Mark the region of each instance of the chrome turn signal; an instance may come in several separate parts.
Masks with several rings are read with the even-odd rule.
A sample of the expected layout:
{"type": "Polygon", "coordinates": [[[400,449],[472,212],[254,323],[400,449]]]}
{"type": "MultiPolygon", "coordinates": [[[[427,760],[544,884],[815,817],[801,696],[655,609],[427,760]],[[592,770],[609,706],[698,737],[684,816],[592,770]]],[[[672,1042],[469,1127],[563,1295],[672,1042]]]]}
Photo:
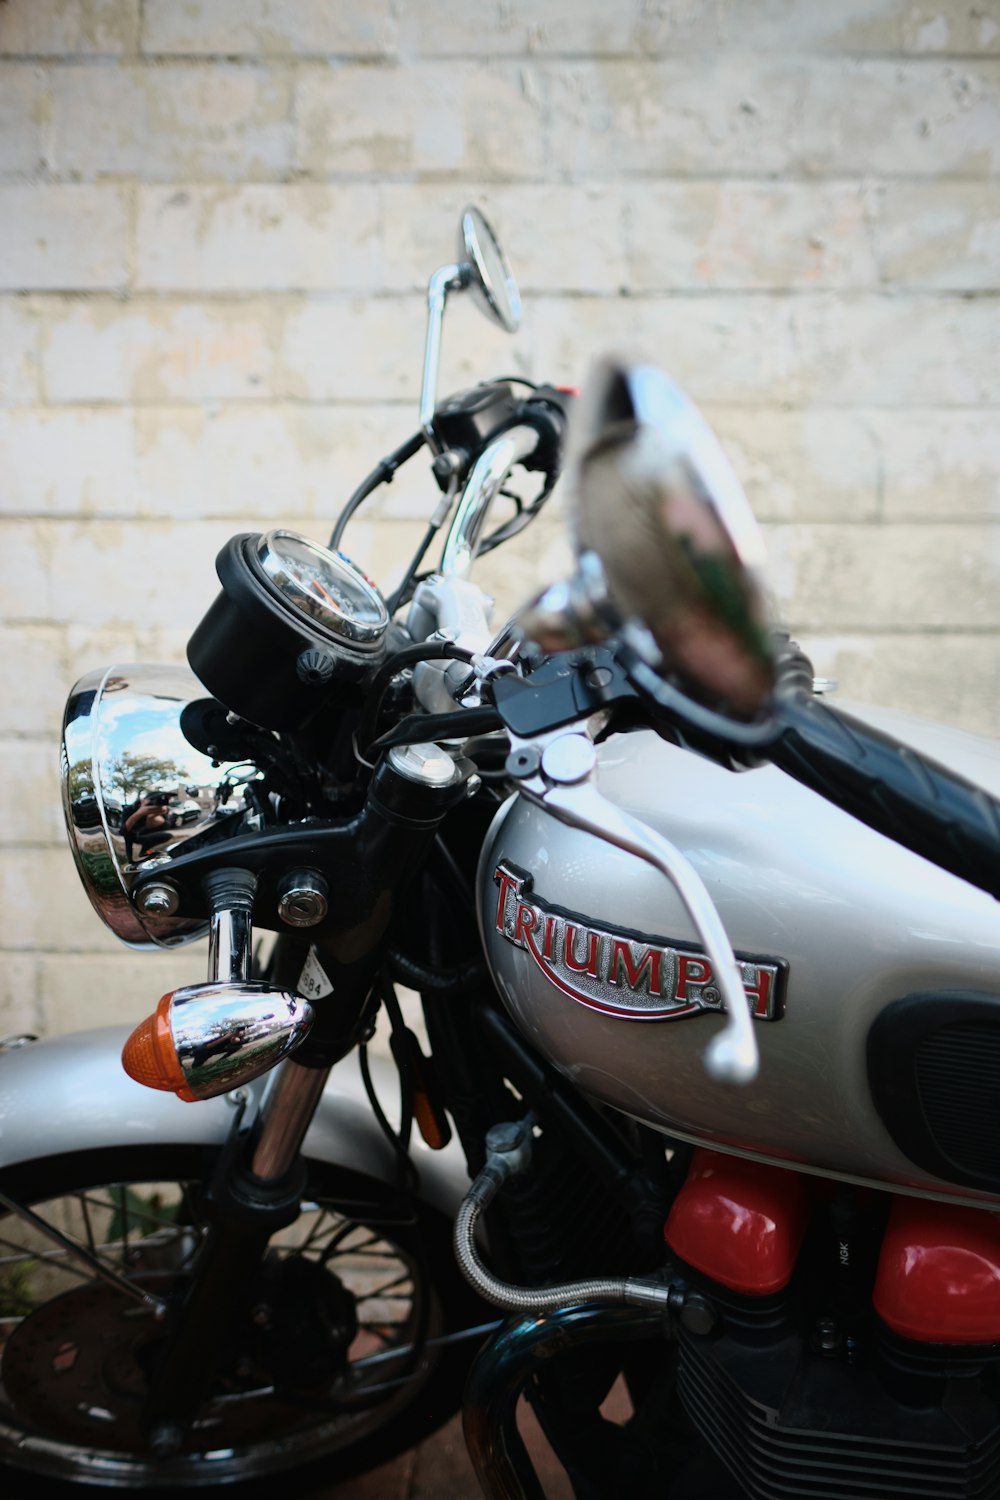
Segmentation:
{"type": "Polygon", "coordinates": [[[305,997],[257,982],[210,981],[181,988],[163,995],[154,1014],[146,1018],[133,1032],[123,1048],[122,1060],[126,1073],[141,1085],[175,1093],[179,1098],[191,1102],[212,1097],[248,1083],[276,1065],[304,1039],[312,1024],[314,1013],[305,997]]]}

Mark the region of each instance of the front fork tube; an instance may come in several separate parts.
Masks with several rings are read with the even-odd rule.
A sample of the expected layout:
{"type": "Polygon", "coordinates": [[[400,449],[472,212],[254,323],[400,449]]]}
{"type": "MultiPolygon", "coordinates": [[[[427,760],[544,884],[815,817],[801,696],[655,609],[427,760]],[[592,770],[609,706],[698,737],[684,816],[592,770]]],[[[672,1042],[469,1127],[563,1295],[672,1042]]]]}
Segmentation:
{"type": "Polygon", "coordinates": [[[144,1419],[154,1451],[164,1455],[180,1450],[187,1426],[208,1396],[227,1349],[238,1336],[238,1326],[271,1236],[297,1219],[305,1180],[299,1152],[328,1076],[330,1068],[309,1068],[290,1058],[275,1071],[263,1102],[257,1131],[245,1129],[242,1112],[222,1156],[208,1195],[209,1230],[197,1258],[192,1279],[180,1303],[169,1314],[163,1351],[151,1378],[144,1419]]]}

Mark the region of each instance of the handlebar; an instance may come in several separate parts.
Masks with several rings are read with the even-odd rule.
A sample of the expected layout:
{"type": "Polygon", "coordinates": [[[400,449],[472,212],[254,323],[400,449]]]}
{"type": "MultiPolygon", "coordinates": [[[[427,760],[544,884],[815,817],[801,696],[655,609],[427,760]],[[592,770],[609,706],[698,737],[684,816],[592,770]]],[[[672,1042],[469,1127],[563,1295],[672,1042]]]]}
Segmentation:
{"type": "Polygon", "coordinates": [[[444,577],[464,579],[468,577],[480,544],[486,518],[493,501],[514,465],[525,460],[535,452],[542,440],[537,426],[522,424],[506,429],[484,449],[475,463],[467,480],[445,543],[440,571],[444,577]]]}
{"type": "Polygon", "coordinates": [[[782,731],[766,751],[768,759],[785,772],[885,836],[1000,899],[1000,803],[991,794],[883,732],[819,700],[797,694],[778,701],[777,711],[782,731]]]}

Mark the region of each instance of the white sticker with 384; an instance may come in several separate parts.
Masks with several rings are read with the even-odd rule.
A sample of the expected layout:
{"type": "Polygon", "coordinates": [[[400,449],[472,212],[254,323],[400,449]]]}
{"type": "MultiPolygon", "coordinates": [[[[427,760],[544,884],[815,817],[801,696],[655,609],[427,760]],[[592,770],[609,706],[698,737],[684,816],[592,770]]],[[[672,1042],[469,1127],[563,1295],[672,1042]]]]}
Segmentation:
{"type": "Polygon", "coordinates": [[[299,977],[298,987],[299,993],[311,1000],[319,999],[333,992],[333,986],[318,958],[315,946],[311,946],[299,977]]]}

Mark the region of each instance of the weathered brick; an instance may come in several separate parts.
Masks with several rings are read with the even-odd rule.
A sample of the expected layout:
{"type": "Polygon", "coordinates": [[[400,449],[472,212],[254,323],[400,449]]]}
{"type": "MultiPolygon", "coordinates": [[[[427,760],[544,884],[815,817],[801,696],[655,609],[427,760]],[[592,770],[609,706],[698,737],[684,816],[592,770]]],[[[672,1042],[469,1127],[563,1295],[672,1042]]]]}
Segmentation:
{"type": "Polygon", "coordinates": [[[879,188],[877,216],[874,229],[882,275],[886,282],[897,286],[979,291],[996,290],[1000,265],[1000,187],[995,183],[936,182],[928,184],[900,183],[884,184],[879,188]]]}
{"type": "Polygon", "coordinates": [[[34,955],[5,951],[0,953],[0,1038],[23,1034],[40,1035],[42,1027],[38,998],[38,962],[34,955]]]}
{"type": "Polygon", "coordinates": [[[0,55],[120,55],[134,48],[138,34],[139,0],[7,0],[0,12],[0,55]]]}
{"type": "Polygon", "coordinates": [[[952,297],[886,298],[870,294],[843,298],[829,294],[746,298],[733,293],[663,298],[539,299],[526,323],[526,340],[533,339],[531,366],[535,373],[576,384],[597,350],[614,349],[639,353],[661,364],[695,399],[703,402],[780,403],[877,407],[992,404],[1000,400],[1000,372],[994,355],[1000,333],[1000,303],[952,297]]]}
{"type": "Polygon", "coordinates": [[[456,10],[449,0],[404,0],[395,6],[398,49],[403,56],[418,55],[442,57],[499,57],[522,54],[528,50],[530,35],[528,22],[518,6],[505,0],[481,0],[476,8],[475,34],[471,36],[468,27],[456,23],[456,10]]]}
{"type": "Polygon", "coordinates": [[[144,632],[131,622],[109,627],[85,625],[74,621],[65,627],[65,679],[66,691],[83,676],[97,669],[105,669],[113,665],[139,661],[172,660],[178,662],[184,661],[184,648],[190,628],[179,642],[177,650],[170,654],[144,650],[141,644],[144,632]]]}
{"type": "Polygon", "coordinates": [[[458,69],[447,63],[414,62],[405,67],[348,65],[308,71],[297,88],[296,115],[299,125],[297,165],[311,173],[400,174],[418,171],[423,175],[454,174],[484,179],[540,177],[545,162],[542,109],[531,75],[523,66],[474,61],[458,69]],[[391,99],[391,109],[381,107],[391,99]]]}
{"type": "MultiPolygon", "coordinates": [[[[318,400],[407,400],[415,417],[421,377],[425,314],[423,301],[414,297],[355,301],[307,301],[291,308],[287,314],[280,348],[279,387],[281,394],[318,400]]],[[[467,299],[456,299],[449,311],[444,337],[439,394],[476,382],[500,371],[524,370],[525,338],[514,339],[485,318],[467,299]]]]}
{"type": "Polygon", "coordinates": [[[0,845],[49,844],[64,846],[65,834],[61,803],[56,726],[51,742],[40,740],[0,740],[0,777],[5,788],[17,794],[5,797],[5,812],[0,834],[0,845]]]}
{"type": "Polygon", "coordinates": [[[139,618],[146,627],[186,621],[191,629],[218,591],[213,559],[228,537],[241,528],[238,522],[213,522],[75,523],[61,520],[43,523],[34,528],[35,557],[26,557],[26,573],[42,572],[39,598],[22,586],[12,591],[11,616],[38,609],[40,619],[91,626],[129,628],[139,618]]]}
{"type": "Polygon", "coordinates": [[[938,406],[990,405],[1000,401],[1000,373],[995,354],[1000,334],[1000,304],[992,299],[978,301],[957,297],[881,298],[864,296],[842,301],[829,297],[802,299],[792,313],[801,354],[795,397],[801,401],[876,407],[915,405],[938,406]]]}
{"type": "Polygon", "coordinates": [[[880,449],[883,474],[885,517],[891,520],[997,520],[1000,516],[1000,427],[994,410],[968,411],[871,412],[869,420],[880,449]]]}
{"type": "Polygon", "coordinates": [[[46,73],[42,68],[26,64],[0,63],[0,173],[13,174],[31,173],[46,165],[51,107],[46,73]]]}
{"type": "Polygon", "coordinates": [[[522,342],[531,342],[530,372],[536,378],[579,385],[597,355],[611,350],[659,363],[697,402],[794,402],[808,367],[808,355],[797,346],[796,324],[804,299],[721,296],[538,299],[525,320],[526,332],[522,342]]]}
{"type": "Polygon", "coordinates": [[[694,69],[686,58],[567,62],[545,68],[539,86],[549,92],[552,163],[571,178],[619,178],[623,174],[693,175],[889,173],[920,178],[941,173],[973,178],[988,178],[1000,162],[1000,64],[994,61],[964,62],[763,58],[736,55],[715,57],[694,69]]]}
{"type": "Polygon", "coordinates": [[[39,323],[34,308],[19,299],[0,297],[0,401],[10,405],[31,403],[38,398],[38,369],[39,323]]]}
{"type": "Polygon", "coordinates": [[[277,380],[278,393],[312,400],[355,399],[366,401],[416,399],[420,371],[422,331],[421,308],[416,298],[408,299],[324,300],[310,299],[288,309],[281,334],[277,380]]]}
{"type": "Polygon", "coordinates": [[[3,455],[2,508],[8,513],[32,516],[48,514],[81,515],[127,515],[138,503],[131,415],[127,410],[106,408],[88,409],[26,407],[0,411],[0,451],[3,455]]]}
{"type": "Polygon", "coordinates": [[[144,8],[142,46],[146,54],[207,55],[377,55],[394,45],[396,7],[383,0],[370,0],[364,5],[331,4],[328,0],[217,0],[156,0],[144,8]]]}
{"type": "Polygon", "coordinates": [[[891,525],[776,525],[766,528],[771,572],[784,617],[795,632],[910,630],[932,627],[959,630],[1000,628],[1000,593],[997,589],[994,532],[988,526],[965,523],[926,525],[903,523],[891,525]]]}
{"type": "Polygon", "coordinates": [[[894,61],[887,59],[844,63],[828,60],[810,68],[803,95],[804,111],[792,164],[799,170],[816,173],[857,172],[923,177],[941,174],[987,180],[1000,164],[1000,64],[995,60],[979,62],[894,61]]]}
{"type": "Polygon", "coordinates": [[[39,521],[6,521],[4,525],[4,545],[0,552],[0,595],[4,600],[6,617],[12,620],[46,622],[52,618],[52,591],[49,573],[53,530],[50,524],[39,521]]]}
{"type": "Polygon", "coordinates": [[[85,186],[0,186],[0,290],[52,289],[83,290],[123,287],[126,279],[126,203],[122,189],[85,186]]]}
{"type": "Polygon", "coordinates": [[[311,184],[226,187],[139,188],[136,265],[136,285],[140,288],[194,290],[325,289],[375,292],[381,283],[378,247],[378,202],[375,188],[364,185],[323,186],[311,184]]]}
{"type": "Polygon", "coordinates": [[[840,634],[810,637],[805,641],[818,673],[837,678],[840,691],[831,701],[847,698],[888,706],[982,735],[1000,738],[1000,696],[983,688],[995,680],[997,667],[997,643],[995,637],[957,633],[925,634],[917,633],[871,637],[840,634]]]}
{"type": "Polygon", "coordinates": [[[49,399],[59,402],[189,400],[235,397],[267,397],[271,388],[273,307],[263,303],[144,303],[94,299],[80,304],[50,304],[43,360],[44,383],[49,399]]]}
{"type": "MultiPolygon", "coordinates": [[[[416,425],[414,416],[394,407],[339,407],[284,404],[259,408],[236,405],[207,411],[197,407],[138,408],[135,417],[141,509],[149,514],[169,517],[256,516],[263,524],[276,523],[289,508],[331,523],[353,489],[381,456],[396,447],[416,425]]],[[[425,486],[430,480],[424,463],[425,486]]]]}
{"type": "Polygon", "coordinates": [[[50,949],[60,951],[85,952],[99,946],[101,926],[81,885],[68,847],[34,849],[29,860],[22,850],[0,848],[0,909],[3,913],[3,942],[5,947],[21,951],[50,949]]]}
{"type": "Polygon", "coordinates": [[[867,226],[865,194],[856,184],[747,183],[736,180],[704,183],[634,184],[627,195],[630,247],[628,284],[636,291],[668,291],[692,287],[768,289],[877,286],[878,276],[867,226]]]}
{"type": "MultiPolygon", "coordinates": [[[[40,736],[54,747],[57,742],[64,704],[70,684],[64,658],[64,639],[62,630],[52,625],[34,626],[4,622],[0,628],[0,733],[40,736]]],[[[4,551],[10,546],[9,538],[4,537],[4,551]]]]}
{"type": "Polygon", "coordinates": [[[89,951],[77,954],[45,953],[38,958],[38,974],[40,1025],[46,1035],[60,1035],[110,1024],[134,1025],[154,1011],[161,995],[182,985],[204,981],[207,972],[205,943],[198,943],[168,952],[133,952],[122,946],[102,925],[81,891],[80,898],[88,907],[94,934],[89,951]]]}
{"type": "Polygon", "coordinates": [[[745,0],[724,0],[708,6],[701,0],[685,0],[667,5],[644,5],[638,0],[610,7],[602,0],[510,0],[504,7],[508,27],[516,35],[524,28],[529,47],[536,51],[575,54],[637,53],[643,55],[729,51],[776,53],[996,53],[1000,48],[1000,22],[981,7],[965,4],[915,3],[911,0],[840,0],[833,6],[822,0],[772,0],[766,4],[747,4],[745,0]]]}
{"type": "Polygon", "coordinates": [[[625,243],[625,211],[633,195],[614,188],[560,185],[508,185],[450,184],[383,185],[380,191],[384,232],[384,285],[395,290],[423,289],[433,268],[456,256],[460,216],[469,203],[480,205],[501,241],[519,286],[525,291],[614,292],[629,280],[625,243]]]}
{"type": "Polygon", "coordinates": [[[102,68],[66,66],[53,73],[53,162],[56,170],[88,177],[100,174],[135,174],[148,181],[253,180],[285,176],[292,165],[291,79],[283,72],[218,64],[210,69],[183,66],[102,68]]]}
{"type": "Polygon", "coordinates": [[[723,0],[710,6],[699,0],[655,6],[627,0],[611,8],[602,0],[484,0],[477,8],[475,36],[450,0],[404,0],[352,9],[322,0],[154,0],[145,9],[143,47],[149,53],[204,55],[376,55],[398,49],[404,55],[454,56],[519,54],[528,51],[554,55],[672,54],[724,50],[774,53],[996,53],[1000,26],[983,7],[955,4],[915,4],[910,0],[888,0],[874,7],[870,0],[839,0],[835,7],[818,0],[779,0],[775,3],[749,5],[743,0],[723,0]]]}
{"type": "Polygon", "coordinates": [[[763,521],[862,521],[875,519],[880,509],[880,449],[870,415],[836,410],[789,411],[710,407],[704,412],[721,441],[745,487],[757,518],[763,521]]]}

